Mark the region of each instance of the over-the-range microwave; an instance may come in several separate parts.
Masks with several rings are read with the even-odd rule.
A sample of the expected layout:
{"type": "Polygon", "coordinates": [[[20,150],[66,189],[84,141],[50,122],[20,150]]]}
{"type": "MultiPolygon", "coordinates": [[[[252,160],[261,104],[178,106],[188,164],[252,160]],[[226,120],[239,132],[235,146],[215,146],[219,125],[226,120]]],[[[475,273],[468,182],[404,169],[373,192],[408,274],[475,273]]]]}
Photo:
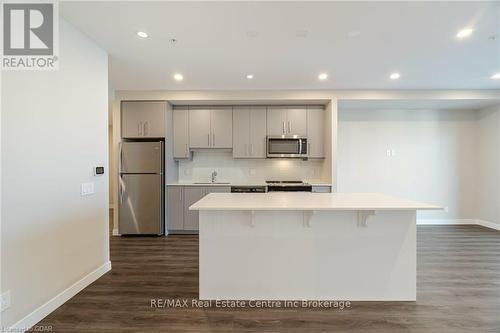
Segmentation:
{"type": "Polygon", "coordinates": [[[267,136],[267,158],[297,158],[308,159],[308,145],[306,137],[288,136],[267,136]]]}

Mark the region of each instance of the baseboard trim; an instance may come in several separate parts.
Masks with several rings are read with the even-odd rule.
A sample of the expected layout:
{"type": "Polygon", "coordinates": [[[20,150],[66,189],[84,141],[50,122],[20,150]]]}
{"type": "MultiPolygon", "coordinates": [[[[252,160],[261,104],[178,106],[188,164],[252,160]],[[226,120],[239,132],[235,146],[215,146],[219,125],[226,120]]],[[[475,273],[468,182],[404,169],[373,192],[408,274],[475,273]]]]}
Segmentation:
{"type": "Polygon", "coordinates": [[[496,230],[500,230],[500,224],[483,220],[477,219],[419,219],[417,221],[417,225],[478,225],[496,230]]]}
{"type": "Polygon", "coordinates": [[[104,264],[85,276],[75,283],[32,312],[16,323],[8,330],[19,332],[22,330],[27,331],[56,309],[99,278],[107,272],[111,270],[111,262],[109,261],[104,264]]]}
{"type": "Polygon", "coordinates": [[[418,219],[417,221],[417,225],[473,225],[477,224],[477,220],[473,219],[418,219]]]}
{"type": "Polygon", "coordinates": [[[120,236],[119,230],[116,228],[115,227],[112,231],[112,235],[115,236],[120,236]]]}
{"type": "Polygon", "coordinates": [[[497,230],[500,230],[500,224],[483,220],[479,220],[481,219],[477,220],[477,225],[478,225],[489,228],[497,230]]]}

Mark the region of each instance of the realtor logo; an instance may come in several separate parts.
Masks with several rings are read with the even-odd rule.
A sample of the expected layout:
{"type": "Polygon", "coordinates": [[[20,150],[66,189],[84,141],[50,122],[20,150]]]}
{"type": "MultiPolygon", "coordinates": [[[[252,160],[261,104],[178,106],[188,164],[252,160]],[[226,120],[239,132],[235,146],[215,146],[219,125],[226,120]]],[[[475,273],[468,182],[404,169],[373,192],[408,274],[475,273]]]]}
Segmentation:
{"type": "Polygon", "coordinates": [[[15,70],[48,70],[57,69],[58,59],[56,52],[57,48],[57,26],[58,20],[57,3],[49,1],[32,3],[13,1],[4,1],[2,5],[3,31],[3,40],[2,44],[3,48],[2,69],[15,70]]]}

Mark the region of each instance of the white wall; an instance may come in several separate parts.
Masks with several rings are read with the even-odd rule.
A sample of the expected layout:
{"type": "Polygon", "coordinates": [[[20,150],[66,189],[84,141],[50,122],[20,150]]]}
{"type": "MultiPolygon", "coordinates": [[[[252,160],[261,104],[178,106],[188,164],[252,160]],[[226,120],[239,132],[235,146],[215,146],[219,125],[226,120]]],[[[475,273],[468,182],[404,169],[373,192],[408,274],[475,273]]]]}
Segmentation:
{"type": "Polygon", "coordinates": [[[441,110],[339,110],[338,146],[338,192],[378,192],[441,205],[448,208],[449,212],[419,212],[419,219],[477,219],[476,208],[477,120],[475,111],[441,110]],[[387,149],[394,149],[395,156],[387,157],[387,149]]]}
{"type": "Polygon", "coordinates": [[[1,116],[2,176],[1,292],[11,290],[12,306],[2,313],[2,328],[13,325],[22,326],[38,321],[42,312],[52,310],[50,305],[28,317],[35,310],[96,269],[109,266],[108,209],[108,176],[93,177],[93,166],[102,165],[108,170],[108,152],[107,143],[108,119],[107,54],[81,33],[60,18],[60,71],[44,71],[4,72],[2,76],[2,112],[1,116]],[[84,182],[95,182],[95,195],[80,197],[80,185],[84,182]]]}
{"type": "Polygon", "coordinates": [[[193,160],[179,160],[179,181],[210,181],[212,171],[218,171],[217,181],[242,182],[263,182],[266,180],[299,180],[320,181],[323,160],[311,160],[305,161],[294,159],[232,159],[232,151],[224,150],[219,151],[215,150],[200,150],[194,152],[193,160]]]}
{"type": "Polygon", "coordinates": [[[478,162],[478,197],[478,219],[488,222],[500,225],[500,105],[498,106],[478,111],[478,151],[479,155],[478,162]]]}

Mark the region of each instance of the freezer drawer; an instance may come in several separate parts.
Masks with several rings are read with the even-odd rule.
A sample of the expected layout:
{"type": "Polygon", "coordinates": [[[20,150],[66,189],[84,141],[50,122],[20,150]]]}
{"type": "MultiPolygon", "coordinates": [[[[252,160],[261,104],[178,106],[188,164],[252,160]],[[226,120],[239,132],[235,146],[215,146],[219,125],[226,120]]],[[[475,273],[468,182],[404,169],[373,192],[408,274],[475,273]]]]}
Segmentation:
{"type": "Polygon", "coordinates": [[[162,142],[158,141],[158,142],[121,142],[120,161],[120,173],[162,173],[162,168],[163,152],[162,142]]]}
{"type": "Polygon", "coordinates": [[[120,178],[119,213],[119,231],[121,235],[134,234],[162,234],[162,190],[161,186],[163,177],[159,174],[122,174],[120,178]]]}

